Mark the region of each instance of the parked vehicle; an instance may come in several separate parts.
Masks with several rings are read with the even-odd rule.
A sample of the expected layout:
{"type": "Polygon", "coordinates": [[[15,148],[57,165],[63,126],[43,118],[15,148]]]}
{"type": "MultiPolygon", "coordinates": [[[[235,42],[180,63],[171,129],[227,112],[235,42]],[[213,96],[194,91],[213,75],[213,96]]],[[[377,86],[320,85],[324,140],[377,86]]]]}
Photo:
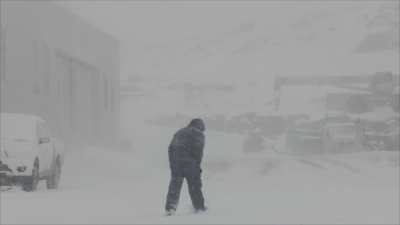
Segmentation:
{"type": "Polygon", "coordinates": [[[323,139],[324,151],[330,153],[348,152],[359,151],[363,149],[362,144],[362,137],[354,123],[334,123],[328,124],[323,128],[323,139]]]}
{"type": "Polygon", "coordinates": [[[397,119],[394,119],[387,121],[388,125],[388,128],[386,132],[390,137],[387,146],[387,150],[389,150],[400,151],[400,144],[399,146],[400,140],[399,142],[400,136],[400,123],[399,118],[395,118],[397,119]]]}
{"type": "Polygon", "coordinates": [[[255,131],[253,131],[249,132],[244,140],[242,147],[243,151],[247,153],[254,152],[259,152],[267,149],[266,148],[265,140],[260,131],[258,130],[255,131]]]}
{"type": "Polygon", "coordinates": [[[394,118],[384,121],[369,121],[365,122],[366,126],[365,128],[366,144],[371,150],[399,150],[399,136],[400,138],[399,118],[394,118]]]}
{"type": "Polygon", "coordinates": [[[28,191],[32,191],[36,190],[39,180],[45,180],[48,189],[53,189],[58,188],[63,160],[63,145],[61,141],[53,137],[49,129],[47,122],[39,117],[33,115],[29,115],[9,113],[1,113],[1,137],[0,160],[0,185],[21,185],[24,190],[28,191]]]}
{"type": "Polygon", "coordinates": [[[361,131],[357,126],[357,124],[345,115],[330,115],[321,119],[315,120],[307,120],[296,124],[288,129],[285,136],[285,145],[287,150],[293,153],[331,153],[348,152],[361,151],[363,148],[363,135],[361,131]]]}
{"type": "Polygon", "coordinates": [[[321,153],[323,148],[321,128],[321,123],[320,119],[315,121],[306,121],[299,123],[294,126],[289,128],[286,132],[285,139],[285,145],[286,151],[297,154],[312,153],[321,153]]]}

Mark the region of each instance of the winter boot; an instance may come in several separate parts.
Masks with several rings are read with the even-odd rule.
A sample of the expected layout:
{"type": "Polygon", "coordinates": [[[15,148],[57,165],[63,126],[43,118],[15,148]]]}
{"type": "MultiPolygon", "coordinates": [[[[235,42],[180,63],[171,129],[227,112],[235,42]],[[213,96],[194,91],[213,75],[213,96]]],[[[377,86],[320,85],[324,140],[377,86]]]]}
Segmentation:
{"type": "Polygon", "coordinates": [[[208,208],[206,207],[202,207],[204,208],[195,209],[194,212],[197,213],[201,213],[207,211],[208,208]]]}
{"type": "Polygon", "coordinates": [[[166,210],[166,214],[164,215],[168,216],[171,216],[175,214],[175,210],[173,209],[168,209],[170,210],[166,210]]]}

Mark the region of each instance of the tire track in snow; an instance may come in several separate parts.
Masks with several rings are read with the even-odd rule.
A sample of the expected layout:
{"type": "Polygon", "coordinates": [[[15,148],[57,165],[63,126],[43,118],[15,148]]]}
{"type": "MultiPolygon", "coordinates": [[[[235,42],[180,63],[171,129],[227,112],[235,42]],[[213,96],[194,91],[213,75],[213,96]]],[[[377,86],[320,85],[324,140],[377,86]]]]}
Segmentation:
{"type": "Polygon", "coordinates": [[[332,165],[337,166],[341,168],[343,168],[353,173],[357,173],[357,174],[361,173],[361,170],[357,168],[354,167],[348,163],[344,162],[340,160],[328,158],[323,158],[325,159],[320,159],[331,164],[332,165]]]}
{"type": "Polygon", "coordinates": [[[302,163],[311,167],[321,169],[326,170],[327,168],[318,163],[305,159],[298,159],[298,161],[302,163]]]}

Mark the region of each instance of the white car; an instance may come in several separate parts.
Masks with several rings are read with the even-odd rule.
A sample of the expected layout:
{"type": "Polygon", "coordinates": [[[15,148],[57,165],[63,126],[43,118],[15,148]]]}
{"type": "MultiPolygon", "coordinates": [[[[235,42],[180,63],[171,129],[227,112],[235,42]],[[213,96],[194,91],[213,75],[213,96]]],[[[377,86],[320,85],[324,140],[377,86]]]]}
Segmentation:
{"type": "Polygon", "coordinates": [[[362,149],[361,138],[360,134],[357,129],[354,123],[333,123],[324,127],[323,132],[323,143],[325,151],[330,153],[337,152],[346,152],[359,151],[362,149]]]}
{"type": "Polygon", "coordinates": [[[0,160],[0,186],[19,184],[25,191],[32,191],[36,190],[39,180],[46,180],[47,188],[52,189],[58,188],[63,160],[62,154],[63,150],[63,144],[57,139],[52,136],[46,122],[38,116],[10,113],[1,113],[0,130],[1,135],[0,160]]]}

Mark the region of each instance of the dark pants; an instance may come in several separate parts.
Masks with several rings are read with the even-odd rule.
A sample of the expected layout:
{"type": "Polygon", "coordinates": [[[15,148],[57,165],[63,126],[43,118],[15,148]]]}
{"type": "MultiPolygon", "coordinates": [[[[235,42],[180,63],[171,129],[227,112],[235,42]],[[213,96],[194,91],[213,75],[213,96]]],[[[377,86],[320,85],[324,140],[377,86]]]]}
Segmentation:
{"type": "Polygon", "coordinates": [[[171,176],[165,209],[169,211],[170,210],[176,210],[179,200],[181,190],[184,178],[186,179],[188,186],[189,193],[192,201],[193,206],[195,210],[204,210],[204,200],[201,188],[202,188],[201,175],[201,170],[198,164],[194,162],[179,161],[175,162],[171,166],[171,176]]]}

